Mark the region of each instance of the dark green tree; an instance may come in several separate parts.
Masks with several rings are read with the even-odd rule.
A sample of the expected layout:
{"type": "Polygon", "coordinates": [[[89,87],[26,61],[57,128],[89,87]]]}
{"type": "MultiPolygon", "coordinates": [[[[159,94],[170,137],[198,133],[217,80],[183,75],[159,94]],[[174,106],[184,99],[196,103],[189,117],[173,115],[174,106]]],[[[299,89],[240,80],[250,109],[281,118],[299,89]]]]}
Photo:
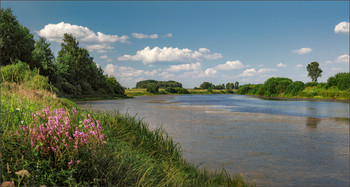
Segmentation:
{"type": "Polygon", "coordinates": [[[309,78],[310,76],[312,80],[312,82],[317,82],[318,77],[321,77],[322,76],[322,72],[323,72],[319,67],[319,63],[317,62],[310,62],[312,63],[308,64],[307,69],[309,78]]]}
{"type": "Polygon", "coordinates": [[[213,88],[216,86],[214,84],[207,82],[203,82],[200,86],[201,89],[206,89],[213,88]]]}
{"type": "Polygon", "coordinates": [[[18,60],[25,62],[29,64],[31,68],[35,68],[35,64],[32,64],[32,52],[34,49],[34,44],[35,42],[33,38],[33,34],[30,33],[28,28],[21,25],[13,14],[12,10],[8,8],[6,10],[2,8],[0,14],[0,27],[1,33],[0,31],[1,41],[1,65],[6,65],[16,63],[17,59],[18,60]]]}
{"type": "Polygon", "coordinates": [[[32,53],[33,57],[32,61],[39,70],[39,72],[41,75],[49,77],[49,81],[52,83],[56,81],[56,77],[57,67],[55,63],[54,62],[54,56],[50,48],[50,44],[46,42],[46,39],[42,37],[41,36],[37,42],[36,41],[35,48],[32,53]]]}
{"type": "Polygon", "coordinates": [[[234,88],[237,89],[239,89],[239,82],[237,81],[236,80],[234,88]]]}
{"type": "Polygon", "coordinates": [[[152,93],[158,93],[159,91],[159,86],[155,83],[150,83],[149,85],[148,83],[147,89],[146,87],[147,92],[152,93]]]}

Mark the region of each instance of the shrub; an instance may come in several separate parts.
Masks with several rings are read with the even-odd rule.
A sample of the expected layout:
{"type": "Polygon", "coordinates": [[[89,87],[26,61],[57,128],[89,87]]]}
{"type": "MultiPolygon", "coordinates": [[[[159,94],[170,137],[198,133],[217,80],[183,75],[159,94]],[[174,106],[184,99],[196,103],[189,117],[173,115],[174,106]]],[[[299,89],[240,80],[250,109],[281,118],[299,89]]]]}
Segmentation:
{"type": "Polygon", "coordinates": [[[150,83],[149,85],[148,83],[147,90],[146,88],[147,92],[152,93],[158,93],[159,91],[159,86],[158,85],[154,83],[150,83]]]}
{"type": "Polygon", "coordinates": [[[305,84],[303,82],[299,81],[296,81],[288,85],[284,94],[284,95],[288,95],[295,96],[301,92],[305,87],[305,84]]]}
{"type": "Polygon", "coordinates": [[[339,88],[340,90],[344,90],[349,89],[350,85],[350,73],[341,72],[343,73],[338,73],[334,76],[332,76],[328,78],[326,88],[332,87],[335,86],[339,88]]]}
{"type": "Polygon", "coordinates": [[[15,64],[8,65],[4,67],[1,67],[1,82],[3,82],[3,80],[10,82],[14,82],[19,83],[23,81],[26,77],[28,73],[29,69],[29,65],[26,63],[19,60],[17,60],[19,61],[15,64]]]}

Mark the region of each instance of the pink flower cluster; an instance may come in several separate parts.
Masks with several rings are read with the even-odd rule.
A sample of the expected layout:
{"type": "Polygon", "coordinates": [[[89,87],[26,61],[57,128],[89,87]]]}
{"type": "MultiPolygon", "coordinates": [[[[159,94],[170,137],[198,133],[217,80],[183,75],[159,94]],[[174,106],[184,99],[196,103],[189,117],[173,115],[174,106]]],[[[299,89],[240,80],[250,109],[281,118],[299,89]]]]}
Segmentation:
{"type": "MultiPolygon", "coordinates": [[[[27,127],[20,125],[21,133],[17,130],[17,135],[24,135],[27,139],[28,142],[35,151],[39,151],[40,154],[46,155],[50,155],[52,154],[61,159],[64,154],[69,153],[69,157],[72,157],[72,154],[77,153],[82,149],[87,149],[91,150],[97,148],[102,145],[104,145],[104,141],[105,137],[102,133],[102,128],[98,120],[94,121],[89,113],[88,117],[82,121],[79,121],[81,117],[76,116],[77,112],[75,108],[73,108],[72,115],[63,109],[50,110],[48,106],[41,111],[32,114],[33,124],[27,127]],[[74,118],[73,122],[70,120],[74,118]]],[[[69,166],[74,162],[71,160],[68,164],[69,166]]],[[[76,163],[80,163],[79,159],[76,163]]]]}

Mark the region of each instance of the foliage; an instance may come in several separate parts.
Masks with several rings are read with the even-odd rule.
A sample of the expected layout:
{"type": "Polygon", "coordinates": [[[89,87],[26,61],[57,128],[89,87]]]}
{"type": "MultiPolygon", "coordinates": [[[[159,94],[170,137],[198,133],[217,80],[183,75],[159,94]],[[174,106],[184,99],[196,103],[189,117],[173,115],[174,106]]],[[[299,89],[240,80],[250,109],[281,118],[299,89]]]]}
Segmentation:
{"type": "Polygon", "coordinates": [[[318,62],[311,62],[307,67],[308,75],[312,80],[312,82],[317,82],[317,78],[322,76],[322,72],[323,72],[319,67],[319,66],[318,62]]]}
{"type": "Polygon", "coordinates": [[[272,77],[265,81],[264,85],[265,91],[265,93],[263,93],[267,96],[271,96],[278,95],[284,92],[289,84],[292,83],[292,80],[288,78],[276,77],[278,78],[272,77]]]}
{"type": "Polygon", "coordinates": [[[296,96],[297,95],[303,90],[304,90],[305,86],[306,85],[302,82],[300,81],[297,81],[293,82],[287,86],[286,91],[285,90],[284,95],[296,96]]]}
{"type": "Polygon", "coordinates": [[[342,72],[343,73],[338,73],[334,76],[332,76],[328,78],[326,86],[327,88],[335,86],[341,90],[345,90],[349,89],[350,85],[350,73],[342,72]]]}
{"type": "Polygon", "coordinates": [[[239,82],[237,81],[236,80],[234,88],[237,89],[239,89],[239,82]]]}
{"type": "Polygon", "coordinates": [[[158,85],[160,89],[161,88],[165,88],[164,89],[169,87],[176,88],[174,87],[178,87],[182,88],[182,84],[178,82],[170,80],[169,81],[165,81],[149,80],[143,80],[145,81],[140,81],[136,83],[136,88],[147,88],[149,84],[152,84],[153,83],[158,85]]]}
{"type": "Polygon", "coordinates": [[[204,82],[200,85],[200,89],[206,89],[213,88],[216,86],[213,84],[208,82],[204,82]]]}
{"type": "Polygon", "coordinates": [[[173,87],[169,87],[164,90],[169,93],[185,94],[190,94],[188,90],[187,89],[178,87],[174,88],[173,87]]]}
{"type": "Polygon", "coordinates": [[[57,67],[55,63],[54,65],[54,56],[50,48],[50,44],[46,42],[46,38],[40,37],[38,41],[36,41],[35,46],[35,48],[32,53],[33,60],[33,64],[35,64],[35,67],[38,68],[41,75],[49,77],[49,79],[50,83],[54,83],[56,81],[57,75],[57,67]]]}
{"type": "Polygon", "coordinates": [[[155,83],[149,83],[146,90],[148,91],[146,92],[153,93],[158,93],[159,91],[159,85],[155,83]]]}
{"type": "Polygon", "coordinates": [[[14,15],[11,9],[6,9],[1,8],[0,17],[0,27],[1,33],[0,31],[1,41],[1,65],[5,65],[14,64],[18,60],[23,61],[29,63],[30,67],[33,68],[36,66],[32,63],[32,52],[34,49],[34,44],[35,42],[33,38],[33,34],[30,34],[28,27],[23,27],[18,21],[14,15]]]}
{"type": "Polygon", "coordinates": [[[244,85],[240,86],[240,87],[237,92],[239,93],[237,94],[248,94],[248,93],[251,89],[251,84],[246,84],[248,85],[244,85]]]}
{"type": "Polygon", "coordinates": [[[61,43],[62,48],[59,52],[57,57],[58,77],[55,85],[60,91],[63,95],[71,97],[79,98],[83,96],[94,95],[98,94],[101,95],[124,96],[124,88],[118,83],[114,77],[108,77],[107,75],[103,75],[103,71],[100,66],[99,69],[96,64],[90,56],[87,50],[79,47],[79,42],[70,34],[65,34],[64,37],[62,45],[61,43]]]}
{"type": "Polygon", "coordinates": [[[226,85],[226,89],[229,90],[235,89],[234,88],[234,83],[227,83],[226,85]]]}

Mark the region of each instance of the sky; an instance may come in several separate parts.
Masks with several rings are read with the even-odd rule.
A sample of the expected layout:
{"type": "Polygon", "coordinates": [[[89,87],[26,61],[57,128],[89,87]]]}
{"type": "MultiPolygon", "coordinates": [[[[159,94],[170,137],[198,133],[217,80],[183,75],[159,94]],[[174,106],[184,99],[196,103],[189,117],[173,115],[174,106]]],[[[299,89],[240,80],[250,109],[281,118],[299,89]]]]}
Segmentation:
{"type": "Polygon", "coordinates": [[[241,85],[250,83],[255,84],[264,83],[269,77],[286,77],[296,81],[310,82],[306,68],[310,62],[317,61],[323,71],[322,77],[317,80],[325,83],[328,78],[339,72],[349,72],[349,1],[318,1],[272,1],[268,2],[248,1],[192,1],[188,2],[178,1],[135,1],[131,2],[113,1],[56,1],[52,2],[36,1],[25,1],[21,2],[1,1],[1,8],[11,8],[14,14],[22,25],[30,29],[36,40],[41,36],[47,39],[55,56],[57,56],[64,33],[70,33],[78,39],[80,47],[88,49],[96,64],[102,68],[104,72],[115,77],[124,86],[130,88],[135,87],[136,82],[149,79],[160,80],[174,80],[182,83],[184,88],[192,88],[206,81],[216,84],[224,84],[238,81],[241,85]]]}

